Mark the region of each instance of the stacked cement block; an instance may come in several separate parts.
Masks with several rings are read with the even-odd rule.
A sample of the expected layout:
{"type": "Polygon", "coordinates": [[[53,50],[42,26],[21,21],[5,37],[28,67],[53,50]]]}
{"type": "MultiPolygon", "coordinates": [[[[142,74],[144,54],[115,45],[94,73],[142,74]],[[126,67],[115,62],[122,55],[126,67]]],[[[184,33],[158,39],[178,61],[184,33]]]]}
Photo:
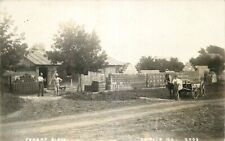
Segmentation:
{"type": "Polygon", "coordinates": [[[88,75],[81,75],[81,78],[82,90],[89,91],[97,92],[100,91],[104,91],[106,88],[106,80],[105,75],[100,73],[94,72],[88,72],[88,75]]]}
{"type": "Polygon", "coordinates": [[[31,94],[38,93],[38,82],[34,80],[36,79],[34,78],[30,75],[26,74],[22,76],[17,80],[15,81],[13,85],[13,89],[14,93],[19,94],[31,94]]]}
{"type": "Polygon", "coordinates": [[[105,91],[106,87],[106,83],[104,82],[93,81],[91,86],[92,88],[92,92],[101,92],[105,91]]]}
{"type": "Polygon", "coordinates": [[[146,87],[150,87],[148,88],[155,87],[162,87],[166,84],[164,83],[165,75],[164,73],[158,73],[156,74],[147,74],[146,77],[146,87]]]}
{"type": "Polygon", "coordinates": [[[141,87],[145,87],[145,75],[143,74],[122,74],[118,73],[116,74],[110,74],[107,80],[107,88],[112,91],[128,90],[141,87]]]}

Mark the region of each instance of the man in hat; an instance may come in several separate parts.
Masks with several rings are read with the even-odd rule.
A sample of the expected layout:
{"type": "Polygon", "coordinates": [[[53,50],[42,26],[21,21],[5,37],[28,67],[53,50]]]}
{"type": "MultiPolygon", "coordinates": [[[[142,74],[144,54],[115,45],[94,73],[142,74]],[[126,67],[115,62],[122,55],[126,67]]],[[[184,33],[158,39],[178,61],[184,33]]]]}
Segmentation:
{"type": "Polygon", "coordinates": [[[40,73],[39,77],[38,75],[38,82],[39,88],[38,96],[39,98],[41,92],[41,96],[44,96],[44,82],[43,73],[40,73]]]}
{"type": "Polygon", "coordinates": [[[55,87],[55,91],[56,95],[59,95],[60,83],[62,80],[58,75],[58,72],[57,74],[56,72],[54,81],[55,87]]]}

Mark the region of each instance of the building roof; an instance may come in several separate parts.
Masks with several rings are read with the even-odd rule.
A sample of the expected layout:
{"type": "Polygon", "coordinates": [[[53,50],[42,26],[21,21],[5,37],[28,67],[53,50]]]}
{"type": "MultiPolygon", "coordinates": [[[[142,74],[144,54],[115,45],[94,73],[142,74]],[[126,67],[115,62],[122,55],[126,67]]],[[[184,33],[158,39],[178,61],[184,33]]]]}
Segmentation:
{"type": "Polygon", "coordinates": [[[136,67],[131,64],[129,64],[125,71],[122,73],[127,74],[137,74],[138,72],[136,68],[134,68],[136,67]]]}
{"type": "Polygon", "coordinates": [[[124,63],[119,61],[111,57],[107,57],[106,63],[107,61],[108,63],[108,65],[111,66],[122,66],[126,64],[124,63]]]}
{"type": "Polygon", "coordinates": [[[30,51],[27,56],[25,56],[27,59],[36,65],[60,65],[60,63],[54,64],[50,61],[46,55],[46,53],[41,51],[30,51]]]}
{"type": "Polygon", "coordinates": [[[186,63],[183,69],[183,71],[195,71],[194,67],[190,64],[192,63],[187,62],[189,63],[186,63]]]}

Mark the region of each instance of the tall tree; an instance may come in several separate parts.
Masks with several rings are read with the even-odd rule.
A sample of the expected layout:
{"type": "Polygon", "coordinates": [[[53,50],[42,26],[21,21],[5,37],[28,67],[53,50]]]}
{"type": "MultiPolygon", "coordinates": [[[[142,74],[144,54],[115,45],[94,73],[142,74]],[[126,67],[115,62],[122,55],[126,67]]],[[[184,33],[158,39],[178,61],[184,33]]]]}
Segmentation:
{"type": "Polygon", "coordinates": [[[154,59],[154,58],[150,56],[146,57],[145,56],[141,57],[141,58],[136,66],[137,70],[161,70],[159,71],[163,72],[167,69],[168,69],[172,71],[176,71],[177,72],[182,71],[182,70],[184,66],[185,65],[176,58],[170,58],[170,60],[169,61],[163,58],[161,59],[154,59]]]}
{"type": "Polygon", "coordinates": [[[215,72],[217,74],[222,74],[220,73],[224,70],[225,56],[225,50],[223,48],[216,46],[211,45],[207,47],[205,48],[207,49],[200,49],[199,54],[200,55],[195,58],[191,58],[190,61],[190,63],[193,65],[204,65],[208,66],[210,70],[215,72]]]}
{"type": "Polygon", "coordinates": [[[25,55],[27,46],[28,45],[23,42],[24,38],[24,34],[17,34],[16,32],[16,28],[13,27],[13,22],[11,18],[11,17],[6,14],[0,13],[0,46],[1,68],[2,71],[9,70],[13,70],[19,62],[21,58],[25,55]]]}
{"type": "Polygon", "coordinates": [[[107,56],[105,52],[101,50],[100,41],[98,37],[95,32],[89,33],[85,31],[83,26],[78,25],[71,21],[60,26],[60,28],[54,39],[54,43],[52,47],[54,51],[51,51],[47,52],[49,59],[51,59],[55,64],[58,60],[62,62],[62,67],[64,67],[67,71],[71,73],[75,72],[79,74],[85,74],[89,71],[97,71],[98,69],[103,67],[106,63],[107,56]]]}
{"type": "Polygon", "coordinates": [[[179,58],[172,58],[174,57],[170,58],[170,59],[167,64],[167,69],[172,70],[178,72],[183,70],[184,66],[184,64],[177,59],[179,58]]]}

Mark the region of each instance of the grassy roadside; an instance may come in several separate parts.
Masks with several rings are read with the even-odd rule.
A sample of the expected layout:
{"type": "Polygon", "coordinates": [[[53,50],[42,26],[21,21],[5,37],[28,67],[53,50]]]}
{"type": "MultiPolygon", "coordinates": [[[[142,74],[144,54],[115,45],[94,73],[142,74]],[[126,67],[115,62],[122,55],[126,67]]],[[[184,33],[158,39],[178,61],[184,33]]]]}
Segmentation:
{"type": "Polygon", "coordinates": [[[23,99],[18,96],[11,94],[7,93],[3,95],[1,95],[0,104],[1,102],[1,108],[0,108],[1,110],[0,115],[6,115],[8,114],[19,110],[23,107],[24,103],[24,99],[23,99]]]}

